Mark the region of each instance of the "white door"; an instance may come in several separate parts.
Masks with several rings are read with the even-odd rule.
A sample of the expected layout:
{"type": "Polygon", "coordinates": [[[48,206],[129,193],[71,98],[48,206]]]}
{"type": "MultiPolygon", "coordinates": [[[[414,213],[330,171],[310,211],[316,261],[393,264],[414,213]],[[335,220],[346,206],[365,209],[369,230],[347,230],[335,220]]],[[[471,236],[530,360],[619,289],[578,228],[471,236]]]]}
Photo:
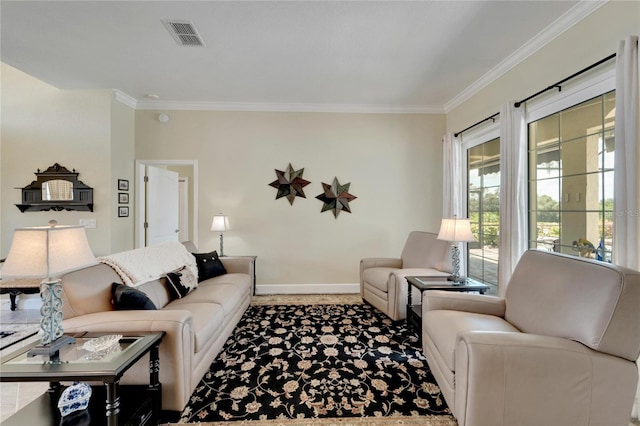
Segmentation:
{"type": "Polygon", "coordinates": [[[179,173],[151,166],[147,166],[146,175],[146,247],[167,241],[178,241],[179,225],[179,192],[178,183],[179,173]]]}

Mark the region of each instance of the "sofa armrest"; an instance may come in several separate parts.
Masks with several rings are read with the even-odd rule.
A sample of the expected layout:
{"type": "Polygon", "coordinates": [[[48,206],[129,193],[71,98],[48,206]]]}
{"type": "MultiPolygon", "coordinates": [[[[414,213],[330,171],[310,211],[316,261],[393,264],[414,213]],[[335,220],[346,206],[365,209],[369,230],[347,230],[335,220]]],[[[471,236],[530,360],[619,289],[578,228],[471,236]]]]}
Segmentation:
{"type": "Polygon", "coordinates": [[[253,257],[245,256],[225,256],[219,258],[224,266],[227,273],[244,273],[249,275],[253,277],[254,275],[255,262],[253,257]]]}
{"type": "Polygon", "coordinates": [[[512,332],[466,331],[458,334],[455,355],[455,400],[454,413],[460,425],[480,424],[520,424],[526,418],[528,424],[627,424],[634,398],[638,375],[635,363],[610,355],[594,351],[577,342],[562,338],[512,332]],[[619,418],[600,418],[598,413],[603,405],[617,407],[621,412],[619,418]]]}
{"type": "Polygon", "coordinates": [[[426,311],[437,310],[451,310],[460,311],[483,314],[501,317],[505,317],[506,303],[505,299],[500,297],[458,292],[453,292],[437,290],[423,292],[422,308],[423,316],[426,311]]]}

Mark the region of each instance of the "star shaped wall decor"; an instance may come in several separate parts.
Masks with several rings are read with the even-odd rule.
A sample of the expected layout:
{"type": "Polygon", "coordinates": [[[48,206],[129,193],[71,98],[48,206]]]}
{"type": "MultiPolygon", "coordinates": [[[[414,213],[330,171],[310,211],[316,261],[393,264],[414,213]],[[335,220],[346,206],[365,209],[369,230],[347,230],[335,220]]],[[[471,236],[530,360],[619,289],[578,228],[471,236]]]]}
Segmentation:
{"type": "Polygon", "coordinates": [[[309,181],[301,179],[305,168],[295,171],[290,162],[286,171],[282,171],[275,169],[277,179],[269,184],[271,186],[278,190],[276,197],[277,200],[282,197],[286,197],[292,206],[296,196],[306,198],[306,197],[303,191],[303,187],[309,184],[309,181]]]}
{"type": "Polygon", "coordinates": [[[348,192],[350,185],[350,183],[341,186],[336,176],[331,185],[322,182],[324,193],[315,197],[324,203],[321,213],[329,210],[333,210],[334,217],[337,218],[341,210],[351,213],[349,202],[357,198],[357,197],[348,192]]]}

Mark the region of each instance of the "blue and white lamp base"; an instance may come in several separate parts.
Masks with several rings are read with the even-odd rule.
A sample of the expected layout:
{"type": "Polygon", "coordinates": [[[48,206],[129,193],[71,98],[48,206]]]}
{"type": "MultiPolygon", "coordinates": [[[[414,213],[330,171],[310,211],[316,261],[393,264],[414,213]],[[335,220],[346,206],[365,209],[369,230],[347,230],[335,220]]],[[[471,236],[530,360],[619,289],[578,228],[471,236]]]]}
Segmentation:
{"type": "Polygon", "coordinates": [[[63,328],[62,324],[63,316],[62,308],[63,304],[62,297],[62,286],[60,279],[53,281],[46,280],[41,283],[40,292],[42,303],[41,312],[41,345],[35,347],[29,351],[28,356],[47,355],[51,361],[59,361],[59,349],[68,344],[74,343],[75,339],[70,336],[63,336],[63,328]]]}

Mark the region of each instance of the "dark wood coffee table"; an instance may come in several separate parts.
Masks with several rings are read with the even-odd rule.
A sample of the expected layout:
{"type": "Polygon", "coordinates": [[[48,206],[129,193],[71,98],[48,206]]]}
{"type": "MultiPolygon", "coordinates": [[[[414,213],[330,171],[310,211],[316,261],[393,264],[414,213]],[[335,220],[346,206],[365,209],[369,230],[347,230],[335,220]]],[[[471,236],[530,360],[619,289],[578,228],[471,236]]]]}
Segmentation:
{"type": "Polygon", "coordinates": [[[483,295],[489,288],[489,286],[478,281],[468,278],[463,284],[455,283],[452,281],[448,281],[446,276],[406,276],[408,289],[407,298],[407,314],[406,319],[409,330],[414,330],[418,333],[418,337],[421,338],[422,322],[422,308],[421,304],[412,305],[412,286],[418,289],[420,293],[420,298],[422,301],[422,295],[424,291],[433,290],[453,291],[462,292],[478,292],[483,295]]]}
{"type": "Polygon", "coordinates": [[[159,381],[159,346],[165,332],[144,334],[126,335],[120,339],[120,351],[107,355],[103,358],[94,360],[85,358],[90,353],[81,347],[90,339],[102,336],[108,333],[85,333],[72,335],[77,341],[60,349],[60,362],[50,362],[48,357],[39,355],[30,357],[26,353],[41,342],[36,341],[0,358],[0,382],[50,382],[50,390],[4,421],[2,425],[60,425],[61,416],[56,405],[64,387],[59,382],[88,381],[98,381],[104,383],[104,387],[94,387],[88,410],[82,414],[90,418],[90,424],[104,424],[111,426],[122,424],[145,425],[158,424],[161,407],[161,385],[159,381]],[[149,352],[149,370],[150,378],[148,386],[120,386],[119,382],[124,373],[149,352]]]}

